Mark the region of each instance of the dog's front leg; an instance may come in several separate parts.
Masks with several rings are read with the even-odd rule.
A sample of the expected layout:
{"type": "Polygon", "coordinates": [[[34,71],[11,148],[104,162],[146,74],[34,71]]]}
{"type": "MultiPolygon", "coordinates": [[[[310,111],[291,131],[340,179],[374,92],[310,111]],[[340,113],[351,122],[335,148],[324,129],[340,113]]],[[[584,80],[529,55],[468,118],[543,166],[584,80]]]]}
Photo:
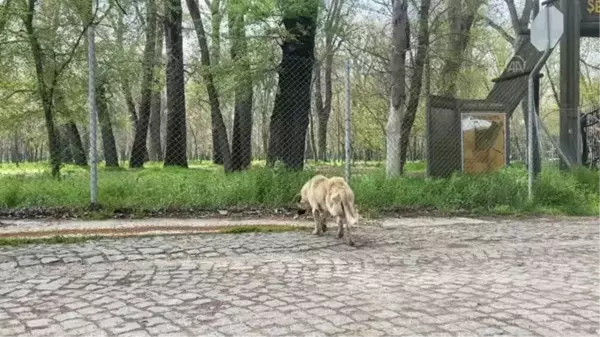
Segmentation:
{"type": "Polygon", "coordinates": [[[321,219],[321,215],[319,210],[317,209],[313,209],[313,216],[314,218],[315,228],[313,232],[313,234],[318,235],[322,235],[321,219]]]}
{"type": "Polygon", "coordinates": [[[338,227],[337,236],[338,238],[342,238],[344,235],[344,230],[342,218],[339,215],[338,217],[337,215],[336,220],[338,227]]]}
{"type": "Polygon", "coordinates": [[[327,227],[327,211],[322,211],[321,214],[321,221],[320,225],[323,233],[327,232],[328,228],[327,227]]]}
{"type": "Polygon", "coordinates": [[[347,219],[344,219],[345,224],[346,228],[345,232],[346,238],[346,243],[350,246],[354,246],[354,243],[351,237],[350,231],[350,227],[349,223],[347,219]]]}

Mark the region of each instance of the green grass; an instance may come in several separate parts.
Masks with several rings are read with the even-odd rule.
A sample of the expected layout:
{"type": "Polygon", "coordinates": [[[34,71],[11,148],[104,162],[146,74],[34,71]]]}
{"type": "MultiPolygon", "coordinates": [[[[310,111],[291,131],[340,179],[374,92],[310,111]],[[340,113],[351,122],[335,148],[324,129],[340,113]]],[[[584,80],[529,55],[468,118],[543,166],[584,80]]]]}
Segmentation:
{"type": "MultiPolygon", "coordinates": [[[[535,186],[535,200],[527,201],[527,172],[522,168],[512,167],[493,174],[471,175],[457,174],[447,179],[426,179],[421,176],[424,168],[424,163],[408,163],[406,176],[389,180],[385,178],[384,167],[381,163],[357,163],[353,170],[352,186],[360,213],[365,215],[390,210],[434,210],[444,212],[464,212],[478,214],[547,214],[598,215],[600,177],[598,172],[580,168],[565,173],[551,168],[545,169],[539,177],[535,186]]],[[[95,217],[109,216],[113,210],[129,208],[132,212],[163,209],[182,210],[194,209],[261,208],[294,207],[293,199],[305,181],[317,172],[333,175],[342,175],[343,166],[331,163],[325,166],[317,166],[311,163],[304,172],[292,172],[255,166],[248,171],[225,175],[221,168],[206,162],[189,164],[191,169],[163,168],[158,164],[148,164],[144,170],[111,169],[99,168],[99,201],[103,209],[95,217]]],[[[59,207],[69,208],[83,212],[89,206],[89,174],[86,169],[70,166],[63,167],[62,180],[53,180],[41,165],[23,164],[19,168],[0,166],[0,209],[59,207]]]]}
{"type": "Polygon", "coordinates": [[[103,238],[102,236],[61,236],[60,235],[56,236],[39,238],[0,238],[0,246],[14,246],[36,244],[69,244],[80,243],[103,238]]]}

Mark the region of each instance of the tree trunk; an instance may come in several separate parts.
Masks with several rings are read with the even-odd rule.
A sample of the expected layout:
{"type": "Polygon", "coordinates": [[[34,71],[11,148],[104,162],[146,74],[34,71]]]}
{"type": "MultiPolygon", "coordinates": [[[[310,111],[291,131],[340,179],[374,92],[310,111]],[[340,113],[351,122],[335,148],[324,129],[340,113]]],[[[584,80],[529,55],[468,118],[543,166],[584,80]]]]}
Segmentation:
{"type": "MultiPolygon", "coordinates": [[[[219,66],[221,53],[220,44],[221,31],[220,29],[223,16],[220,12],[220,0],[214,0],[210,3],[211,19],[211,46],[209,54],[210,56],[210,66],[219,66]]],[[[219,130],[221,127],[218,121],[219,117],[211,118],[212,138],[213,148],[213,163],[223,166],[224,162],[219,136],[219,130]]],[[[220,97],[218,90],[215,88],[215,96],[220,97]]]]}
{"type": "Polygon", "coordinates": [[[417,49],[414,67],[411,76],[410,84],[411,84],[408,103],[406,112],[402,119],[400,135],[401,139],[400,144],[400,173],[402,174],[406,162],[407,148],[409,143],[410,135],[415,119],[419,104],[421,92],[424,68],[428,52],[429,40],[429,13],[431,0],[421,0],[419,19],[419,27],[417,49]]]}
{"type": "Polygon", "coordinates": [[[80,134],[76,125],[74,121],[70,120],[65,126],[65,132],[69,146],[70,152],[74,163],[79,166],[87,166],[87,160],[86,153],[83,146],[80,134]]]}
{"type": "Polygon", "coordinates": [[[392,84],[390,99],[390,108],[386,130],[386,146],[387,150],[386,165],[386,174],[388,178],[392,178],[401,174],[401,126],[405,108],[406,74],[406,52],[409,35],[408,30],[409,22],[407,10],[408,6],[407,0],[394,0],[392,16],[393,29],[392,34],[392,48],[390,60],[392,84]]]}
{"type": "MultiPolygon", "coordinates": [[[[121,87],[125,100],[130,120],[132,124],[133,129],[135,130],[137,123],[137,113],[135,103],[132,94],[131,89],[131,85],[127,73],[120,74],[121,87]]],[[[118,15],[118,20],[116,30],[116,35],[117,45],[119,50],[121,54],[125,54],[124,41],[125,25],[123,19],[124,19],[124,15],[121,11],[117,11],[118,15]]]]}
{"type": "Polygon", "coordinates": [[[214,148],[219,147],[220,157],[213,156],[213,162],[218,163],[222,161],[225,172],[230,172],[232,164],[226,127],[223,118],[220,108],[220,104],[218,94],[215,86],[212,72],[210,70],[211,63],[210,58],[210,54],[207,43],[204,28],[196,0],[187,0],[188,8],[194,24],[200,48],[201,56],[201,62],[204,69],[202,74],[204,79],[211,108],[212,137],[213,143],[213,154],[216,155],[214,148]]]}
{"type": "Polygon", "coordinates": [[[220,29],[223,16],[220,12],[220,8],[221,0],[213,0],[210,4],[211,18],[211,39],[212,39],[210,55],[211,63],[213,66],[219,65],[220,61],[221,52],[220,45],[221,30],[220,29]]]}
{"type": "Polygon", "coordinates": [[[267,92],[270,92],[270,88],[265,87],[263,88],[265,92],[263,92],[264,101],[263,105],[260,109],[261,117],[261,136],[262,152],[261,156],[262,156],[264,160],[267,153],[269,141],[269,123],[268,112],[270,99],[269,99],[271,95],[267,92]]]}
{"type": "MultiPolygon", "coordinates": [[[[45,81],[46,75],[44,69],[43,53],[36,33],[33,27],[33,19],[35,8],[35,0],[29,0],[27,12],[23,14],[22,20],[26,29],[32,54],[34,60],[37,82],[37,89],[43,108],[45,124],[47,131],[48,143],[50,155],[50,159],[51,173],[54,178],[59,178],[60,174],[61,159],[60,152],[60,143],[54,121],[53,100],[53,85],[47,85],[45,81]]],[[[54,76],[53,82],[57,79],[54,76]]]]}
{"type": "Polygon", "coordinates": [[[131,86],[128,79],[123,79],[122,87],[126,105],[131,123],[134,130],[137,128],[137,122],[138,122],[136,106],[133,97],[131,90],[131,86]]]}
{"type": "Polygon", "coordinates": [[[61,161],[64,163],[73,163],[73,157],[72,153],[68,135],[68,131],[66,125],[58,126],[57,134],[58,134],[61,151],[61,161]]]}
{"type": "Polygon", "coordinates": [[[314,161],[318,160],[318,154],[316,137],[314,129],[315,129],[314,124],[315,124],[314,120],[313,115],[312,113],[309,113],[309,131],[308,129],[309,138],[307,142],[307,148],[308,146],[307,154],[307,158],[313,159],[314,161]]]}
{"type": "MultiPolygon", "coordinates": [[[[149,159],[153,161],[162,161],[163,157],[161,139],[161,90],[157,88],[160,86],[160,80],[156,75],[154,81],[154,86],[151,99],[151,107],[149,125],[149,159]]],[[[154,62],[155,74],[159,72],[162,68],[161,64],[162,60],[162,56],[164,36],[162,21],[158,18],[157,23],[157,29],[154,62]]]]}
{"type": "Polygon", "coordinates": [[[106,167],[119,167],[118,154],[109,111],[106,96],[106,79],[103,74],[96,79],[96,103],[102,139],[104,158],[106,167]]]}
{"type": "Polygon", "coordinates": [[[167,107],[168,109],[164,166],[177,166],[187,168],[187,137],[185,101],[185,89],[183,59],[182,13],[181,0],[169,0],[165,2],[165,30],[167,57],[166,75],[167,79],[167,107]]]}
{"type": "Polygon", "coordinates": [[[21,155],[19,149],[19,147],[20,139],[18,130],[15,130],[13,136],[13,145],[11,159],[16,165],[18,167],[21,160],[21,155]]]}
{"type": "Polygon", "coordinates": [[[232,164],[232,171],[240,171],[250,167],[252,155],[252,127],[253,121],[252,114],[253,92],[252,74],[250,72],[250,66],[247,53],[247,44],[245,30],[244,13],[246,9],[242,7],[240,2],[234,0],[230,0],[229,17],[229,29],[231,36],[231,57],[233,61],[239,65],[236,79],[234,120],[233,127],[231,157],[232,164]]]}
{"type": "Polygon", "coordinates": [[[450,33],[448,39],[448,43],[447,52],[441,72],[442,86],[442,94],[448,96],[455,96],[457,92],[457,79],[464,60],[464,53],[469,41],[470,33],[477,11],[481,4],[481,0],[447,0],[447,14],[450,27],[450,33]]]}
{"type": "Polygon", "coordinates": [[[278,91],[276,95],[274,108],[271,118],[269,146],[267,164],[274,165],[277,160],[281,160],[288,169],[297,170],[302,170],[304,166],[304,160],[306,132],[308,127],[308,116],[311,106],[311,81],[314,63],[315,36],[318,5],[316,1],[307,0],[306,6],[293,6],[301,7],[304,13],[293,13],[289,11],[284,14],[283,23],[289,35],[295,39],[282,42],[282,58],[278,72],[279,76],[278,91]]]}
{"type": "Polygon", "coordinates": [[[323,161],[327,160],[326,150],[327,146],[327,130],[331,107],[332,92],[331,83],[331,74],[332,58],[326,57],[326,60],[330,59],[328,70],[326,64],[326,86],[325,103],[323,102],[321,80],[321,67],[315,62],[315,77],[314,81],[315,89],[315,106],[317,114],[317,151],[319,160],[323,161]],[[329,77],[329,81],[327,81],[327,74],[329,77]]]}
{"type": "Polygon", "coordinates": [[[147,0],[146,17],[146,39],[143,60],[143,70],[140,111],[135,129],[134,139],[131,152],[130,163],[130,168],[139,168],[143,167],[147,150],[146,142],[148,133],[148,127],[150,115],[151,99],[152,95],[153,73],[154,58],[156,42],[156,8],[154,0],[147,0]]]}

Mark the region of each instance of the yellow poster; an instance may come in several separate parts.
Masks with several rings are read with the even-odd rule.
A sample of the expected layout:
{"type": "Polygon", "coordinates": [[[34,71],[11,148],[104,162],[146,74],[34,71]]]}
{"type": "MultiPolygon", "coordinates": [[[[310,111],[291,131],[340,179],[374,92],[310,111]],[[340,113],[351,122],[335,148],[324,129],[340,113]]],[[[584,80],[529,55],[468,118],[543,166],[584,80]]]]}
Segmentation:
{"type": "Polygon", "coordinates": [[[466,173],[485,173],[497,171],[505,166],[506,160],[505,156],[506,150],[506,113],[461,113],[463,171],[466,173]]]}

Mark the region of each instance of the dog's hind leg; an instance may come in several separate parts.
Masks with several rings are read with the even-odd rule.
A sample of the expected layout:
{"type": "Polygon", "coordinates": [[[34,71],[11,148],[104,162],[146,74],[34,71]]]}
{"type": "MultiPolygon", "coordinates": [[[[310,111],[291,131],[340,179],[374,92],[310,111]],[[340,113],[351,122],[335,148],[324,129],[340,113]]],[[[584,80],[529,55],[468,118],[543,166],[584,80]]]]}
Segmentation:
{"type": "Polygon", "coordinates": [[[322,222],[321,218],[322,218],[321,212],[317,209],[313,209],[313,215],[315,224],[315,228],[312,234],[318,235],[322,235],[322,227],[321,222],[322,222]]]}

